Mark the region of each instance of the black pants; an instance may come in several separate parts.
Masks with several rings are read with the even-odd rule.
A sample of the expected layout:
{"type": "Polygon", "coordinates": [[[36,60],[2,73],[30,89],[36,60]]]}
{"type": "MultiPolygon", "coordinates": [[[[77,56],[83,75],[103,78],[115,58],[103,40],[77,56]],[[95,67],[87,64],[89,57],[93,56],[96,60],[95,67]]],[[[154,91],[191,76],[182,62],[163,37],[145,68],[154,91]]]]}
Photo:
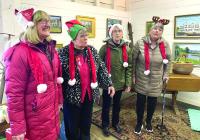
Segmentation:
{"type": "Polygon", "coordinates": [[[90,140],[90,132],[92,115],[93,101],[89,101],[88,96],[86,96],[84,102],[85,103],[82,103],[80,107],[77,106],[72,104],[66,103],[64,101],[63,109],[64,117],[65,129],[67,140],[90,140]]]}
{"type": "MultiPolygon", "coordinates": [[[[111,103],[111,99],[112,99],[108,93],[108,90],[103,90],[103,101],[102,116],[102,127],[108,127],[109,125],[109,114],[111,103]]],[[[122,93],[122,90],[118,90],[120,91],[116,91],[114,96],[113,99],[112,115],[112,125],[114,126],[118,124],[119,122],[120,105],[120,101],[122,93]]]]}
{"type": "Polygon", "coordinates": [[[143,95],[139,93],[137,93],[136,111],[137,115],[137,124],[142,125],[144,113],[145,106],[146,100],[147,97],[147,114],[146,123],[151,123],[152,118],[155,111],[156,106],[157,102],[157,97],[152,97],[143,95]]]}

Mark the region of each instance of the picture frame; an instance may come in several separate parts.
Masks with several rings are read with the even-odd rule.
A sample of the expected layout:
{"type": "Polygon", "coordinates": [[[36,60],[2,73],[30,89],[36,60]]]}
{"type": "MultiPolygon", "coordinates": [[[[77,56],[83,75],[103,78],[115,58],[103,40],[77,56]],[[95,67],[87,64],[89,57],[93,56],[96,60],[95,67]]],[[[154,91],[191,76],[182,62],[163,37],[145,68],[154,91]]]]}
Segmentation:
{"type": "Polygon", "coordinates": [[[146,28],[145,35],[147,35],[154,24],[154,22],[152,21],[147,21],[146,24],[146,28]]]}
{"type": "Polygon", "coordinates": [[[109,31],[110,27],[114,24],[122,24],[122,20],[117,19],[107,18],[106,25],[106,37],[110,36],[109,35],[109,31]]]}
{"type": "Polygon", "coordinates": [[[95,38],[96,32],[96,21],[95,17],[82,16],[78,15],[77,17],[76,15],[76,19],[84,25],[87,29],[88,33],[88,37],[91,38],[95,38]]]}
{"type": "Polygon", "coordinates": [[[63,48],[63,44],[56,44],[56,49],[60,49],[63,48]]]}
{"type": "Polygon", "coordinates": [[[200,66],[200,43],[186,43],[180,42],[182,43],[176,42],[173,45],[173,50],[174,48],[173,54],[174,60],[178,60],[176,59],[181,56],[182,55],[183,55],[187,57],[187,61],[192,63],[194,65],[200,66]]]}
{"type": "Polygon", "coordinates": [[[190,15],[185,15],[175,16],[174,19],[174,38],[200,38],[200,14],[192,14],[190,15]]]}
{"type": "Polygon", "coordinates": [[[58,16],[50,15],[50,26],[51,24],[50,31],[52,33],[62,33],[62,25],[61,16],[58,16]]]}

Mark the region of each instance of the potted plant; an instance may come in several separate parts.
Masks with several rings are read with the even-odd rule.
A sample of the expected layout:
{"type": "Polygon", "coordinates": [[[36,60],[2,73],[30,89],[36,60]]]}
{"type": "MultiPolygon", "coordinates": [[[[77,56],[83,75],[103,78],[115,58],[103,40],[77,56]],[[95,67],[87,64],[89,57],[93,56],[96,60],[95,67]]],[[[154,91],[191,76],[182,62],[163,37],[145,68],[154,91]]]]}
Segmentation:
{"type": "Polygon", "coordinates": [[[173,73],[179,74],[183,74],[187,75],[191,73],[193,70],[193,66],[192,61],[191,63],[187,57],[187,54],[183,54],[179,55],[173,64],[173,69],[172,67],[173,73]]]}

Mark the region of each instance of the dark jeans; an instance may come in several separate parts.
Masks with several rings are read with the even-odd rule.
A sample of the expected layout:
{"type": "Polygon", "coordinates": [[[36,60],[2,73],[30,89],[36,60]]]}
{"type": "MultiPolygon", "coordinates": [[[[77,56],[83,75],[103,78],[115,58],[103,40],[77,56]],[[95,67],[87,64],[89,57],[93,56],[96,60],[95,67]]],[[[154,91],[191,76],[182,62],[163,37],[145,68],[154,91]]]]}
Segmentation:
{"type": "Polygon", "coordinates": [[[84,102],[85,103],[82,103],[80,107],[79,107],[75,105],[64,102],[63,106],[63,110],[65,127],[66,136],[68,140],[90,140],[90,132],[92,115],[93,101],[89,101],[88,96],[86,96],[84,102]]]}
{"type": "MultiPolygon", "coordinates": [[[[108,127],[109,125],[109,114],[111,103],[111,99],[112,99],[108,93],[108,90],[103,90],[103,101],[102,116],[102,127],[108,127]]],[[[118,90],[120,91],[116,91],[114,96],[113,99],[112,115],[112,125],[114,126],[118,124],[119,122],[120,105],[120,101],[122,93],[122,90],[118,90]]]]}
{"type": "Polygon", "coordinates": [[[146,100],[147,98],[147,114],[146,123],[151,123],[152,118],[155,111],[156,106],[157,102],[157,97],[152,97],[143,95],[139,93],[137,93],[136,111],[137,115],[137,124],[142,125],[144,113],[145,106],[146,100]]]}

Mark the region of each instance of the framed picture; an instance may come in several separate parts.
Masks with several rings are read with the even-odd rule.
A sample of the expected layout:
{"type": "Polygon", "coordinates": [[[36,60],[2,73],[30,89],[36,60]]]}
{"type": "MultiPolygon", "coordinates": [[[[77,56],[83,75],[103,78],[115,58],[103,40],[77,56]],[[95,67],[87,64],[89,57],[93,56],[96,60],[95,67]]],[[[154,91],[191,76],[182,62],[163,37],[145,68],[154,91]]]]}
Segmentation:
{"type": "Polygon", "coordinates": [[[91,38],[95,38],[95,34],[96,26],[95,28],[96,24],[96,19],[94,17],[80,16],[76,16],[76,19],[82,23],[87,29],[88,33],[88,37],[91,38]]]}
{"type": "Polygon", "coordinates": [[[50,31],[52,33],[61,33],[62,31],[62,27],[61,16],[52,16],[51,14],[50,18],[50,22],[51,26],[50,31]]]}
{"type": "Polygon", "coordinates": [[[106,31],[106,37],[110,36],[109,35],[109,31],[110,27],[114,24],[122,24],[122,21],[118,19],[115,19],[107,18],[106,31]]]}
{"type": "Polygon", "coordinates": [[[200,67],[200,43],[174,43],[173,50],[174,48],[173,54],[174,52],[174,60],[177,60],[178,57],[180,57],[184,56],[187,60],[189,62],[193,63],[195,65],[199,65],[200,67]]]}
{"type": "Polygon", "coordinates": [[[146,24],[146,36],[148,34],[151,28],[154,24],[154,22],[152,21],[147,21],[146,24]]]}
{"type": "Polygon", "coordinates": [[[63,46],[63,44],[56,44],[56,49],[61,49],[63,46]]]}
{"type": "Polygon", "coordinates": [[[175,23],[174,28],[174,38],[200,38],[200,14],[194,14],[192,15],[187,15],[175,16],[174,23],[175,23]]]}

